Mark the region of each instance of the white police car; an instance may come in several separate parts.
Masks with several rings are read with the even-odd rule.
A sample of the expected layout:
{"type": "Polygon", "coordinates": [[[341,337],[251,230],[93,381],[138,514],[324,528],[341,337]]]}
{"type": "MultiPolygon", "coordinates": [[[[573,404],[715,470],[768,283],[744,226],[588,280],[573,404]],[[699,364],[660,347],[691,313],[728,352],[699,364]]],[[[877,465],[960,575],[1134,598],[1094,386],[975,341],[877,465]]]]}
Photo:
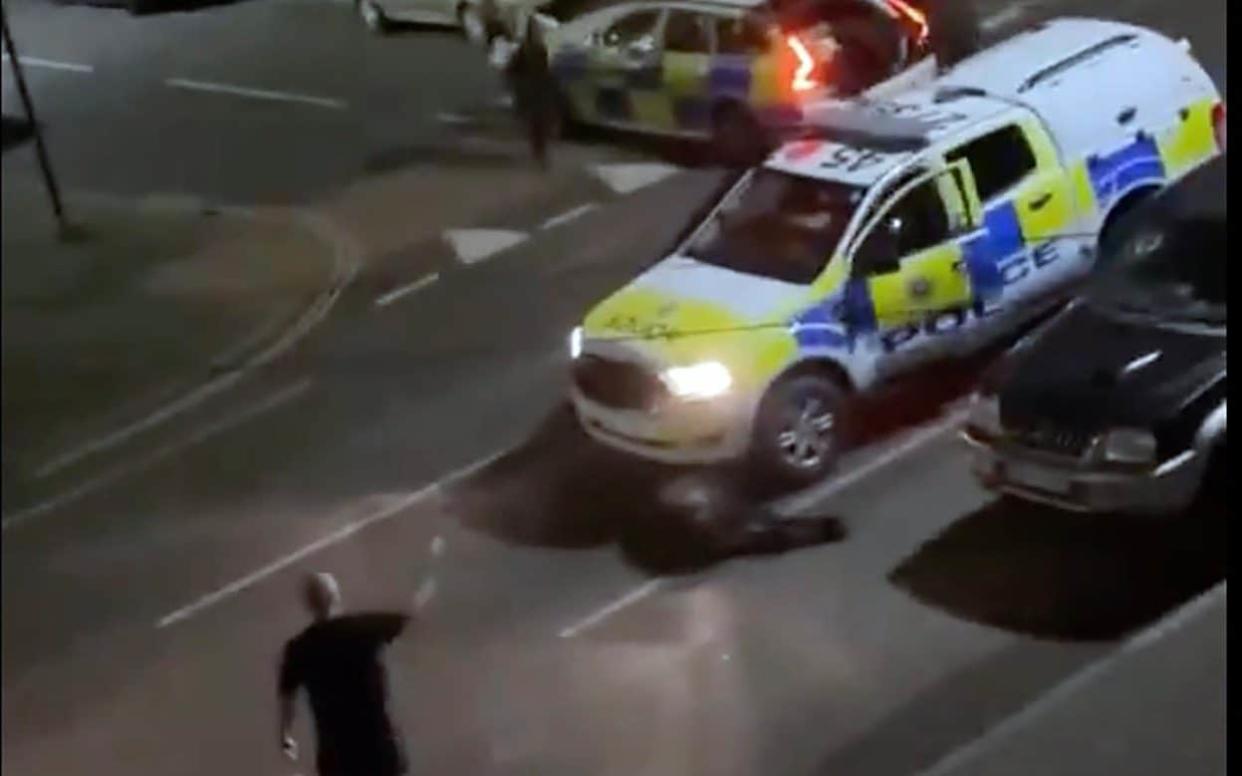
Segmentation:
{"type": "Polygon", "coordinates": [[[846,398],[934,359],[966,354],[1008,333],[1063,300],[1069,286],[1091,270],[1099,245],[1111,239],[1116,218],[1139,201],[1219,154],[1225,144],[1224,107],[1218,91],[1185,45],[1134,25],[1086,19],[1061,19],[1041,25],[965,60],[930,83],[892,97],[827,103],[813,116],[817,136],[787,144],[742,177],[671,255],[593,309],[572,336],[574,405],[584,428],[598,440],[643,456],[671,462],[706,462],[748,456],[764,470],[791,484],[822,477],[839,451],[846,398]]]}

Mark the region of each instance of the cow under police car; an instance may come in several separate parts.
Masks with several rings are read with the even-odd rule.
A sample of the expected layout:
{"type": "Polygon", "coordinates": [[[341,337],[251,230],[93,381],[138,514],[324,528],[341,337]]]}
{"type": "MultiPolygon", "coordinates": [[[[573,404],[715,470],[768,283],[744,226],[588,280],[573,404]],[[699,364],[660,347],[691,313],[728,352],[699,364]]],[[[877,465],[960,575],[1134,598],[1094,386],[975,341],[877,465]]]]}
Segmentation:
{"type": "Polygon", "coordinates": [[[583,428],[598,441],[646,457],[680,464],[748,458],[759,470],[789,485],[810,483],[829,471],[847,436],[849,399],[932,361],[975,353],[1053,310],[1093,268],[1096,254],[1116,240],[1117,222],[1137,204],[1225,150],[1224,106],[1216,87],[1183,43],[1126,23],[1064,18],[1042,24],[959,63],[926,85],[887,96],[825,102],[813,111],[809,136],[786,144],[736,182],[666,258],[592,310],[571,336],[572,399],[583,428]]]}

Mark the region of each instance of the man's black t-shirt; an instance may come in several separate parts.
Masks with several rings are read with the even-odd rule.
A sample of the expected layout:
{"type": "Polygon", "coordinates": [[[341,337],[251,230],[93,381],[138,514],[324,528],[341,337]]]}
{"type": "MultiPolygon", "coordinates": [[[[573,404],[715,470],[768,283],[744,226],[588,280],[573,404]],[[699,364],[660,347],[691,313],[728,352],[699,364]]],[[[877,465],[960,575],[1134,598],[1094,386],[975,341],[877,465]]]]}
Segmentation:
{"type": "Polygon", "coordinates": [[[406,773],[404,753],[389,717],[386,673],[380,659],[380,650],[398,636],[408,623],[408,617],[400,614],[371,613],[341,616],[312,624],[286,644],[280,669],[279,690],[282,695],[291,695],[300,687],[306,687],[315,722],[319,771],[324,776],[339,774],[373,774],[387,776],[406,773]]]}

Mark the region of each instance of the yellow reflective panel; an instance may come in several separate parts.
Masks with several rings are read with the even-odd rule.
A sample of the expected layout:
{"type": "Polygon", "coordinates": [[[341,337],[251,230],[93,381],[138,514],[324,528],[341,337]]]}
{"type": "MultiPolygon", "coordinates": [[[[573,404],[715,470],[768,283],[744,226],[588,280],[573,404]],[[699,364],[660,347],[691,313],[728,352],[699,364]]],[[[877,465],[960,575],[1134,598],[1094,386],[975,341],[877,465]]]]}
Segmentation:
{"type": "Polygon", "coordinates": [[[1075,213],[1069,180],[1058,169],[1039,174],[1027,183],[1023,184],[1014,197],[1014,205],[1024,239],[1029,244],[1046,241],[1055,237],[1066,235],[1074,229],[1075,213]]]}
{"type": "Polygon", "coordinates": [[[1080,213],[1087,214],[1094,213],[1098,210],[1098,206],[1085,161],[1081,161],[1075,164],[1069,173],[1071,190],[1074,196],[1075,203],[1080,213]]]}
{"type": "Polygon", "coordinates": [[[676,119],[674,111],[672,98],[663,90],[653,91],[631,89],[628,94],[632,111],[631,117],[634,122],[644,126],[664,130],[671,130],[676,129],[676,119]]]}
{"type": "Polygon", "coordinates": [[[1214,101],[1210,99],[1195,102],[1188,110],[1188,114],[1184,120],[1179,117],[1179,122],[1158,139],[1158,146],[1166,172],[1170,176],[1178,176],[1214,155],[1217,151],[1215,137],[1211,119],[1211,114],[1214,101]]]}
{"type": "Polygon", "coordinates": [[[711,56],[704,54],[668,53],[663,56],[663,85],[670,96],[685,96],[706,95],[708,91],[708,73],[711,56]]]}
{"type": "Polygon", "coordinates": [[[785,99],[785,91],[782,79],[782,67],[777,57],[771,54],[766,54],[751,59],[751,74],[749,92],[749,101],[751,105],[760,106],[782,103],[785,99]]]}
{"type": "Polygon", "coordinates": [[[904,325],[930,312],[964,306],[970,302],[970,289],[968,275],[959,268],[962,252],[959,243],[948,242],[924,251],[902,261],[900,271],[870,278],[867,283],[879,324],[883,327],[904,325]]]}

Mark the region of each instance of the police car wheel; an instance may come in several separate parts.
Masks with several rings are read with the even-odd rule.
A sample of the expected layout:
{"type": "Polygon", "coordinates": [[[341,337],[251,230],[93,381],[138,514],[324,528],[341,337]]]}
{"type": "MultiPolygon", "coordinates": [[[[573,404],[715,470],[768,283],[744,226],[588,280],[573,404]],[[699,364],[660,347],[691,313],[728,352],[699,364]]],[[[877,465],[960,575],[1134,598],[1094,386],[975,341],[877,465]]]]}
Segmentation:
{"type": "Polygon", "coordinates": [[[386,32],[389,26],[388,20],[381,8],[372,0],[356,0],[356,8],[364,24],[371,32],[379,34],[386,32]]]}
{"type": "Polygon", "coordinates": [[[829,377],[816,374],[804,374],[780,382],[772,388],[761,404],[752,447],[755,462],[762,475],[780,485],[796,487],[808,485],[822,478],[832,469],[840,453],[842,438],[841,418],[846,398],[846,392],[829,377]]]}
{"type": "Polygon", "coordinates": [[[766,143],[761,127],[748,111],[736,105],[725,105],[716,111],[713,130],[713,147],[720,158],[726,165],[747,166],[760,162],[766,150],[766,143]]]}

